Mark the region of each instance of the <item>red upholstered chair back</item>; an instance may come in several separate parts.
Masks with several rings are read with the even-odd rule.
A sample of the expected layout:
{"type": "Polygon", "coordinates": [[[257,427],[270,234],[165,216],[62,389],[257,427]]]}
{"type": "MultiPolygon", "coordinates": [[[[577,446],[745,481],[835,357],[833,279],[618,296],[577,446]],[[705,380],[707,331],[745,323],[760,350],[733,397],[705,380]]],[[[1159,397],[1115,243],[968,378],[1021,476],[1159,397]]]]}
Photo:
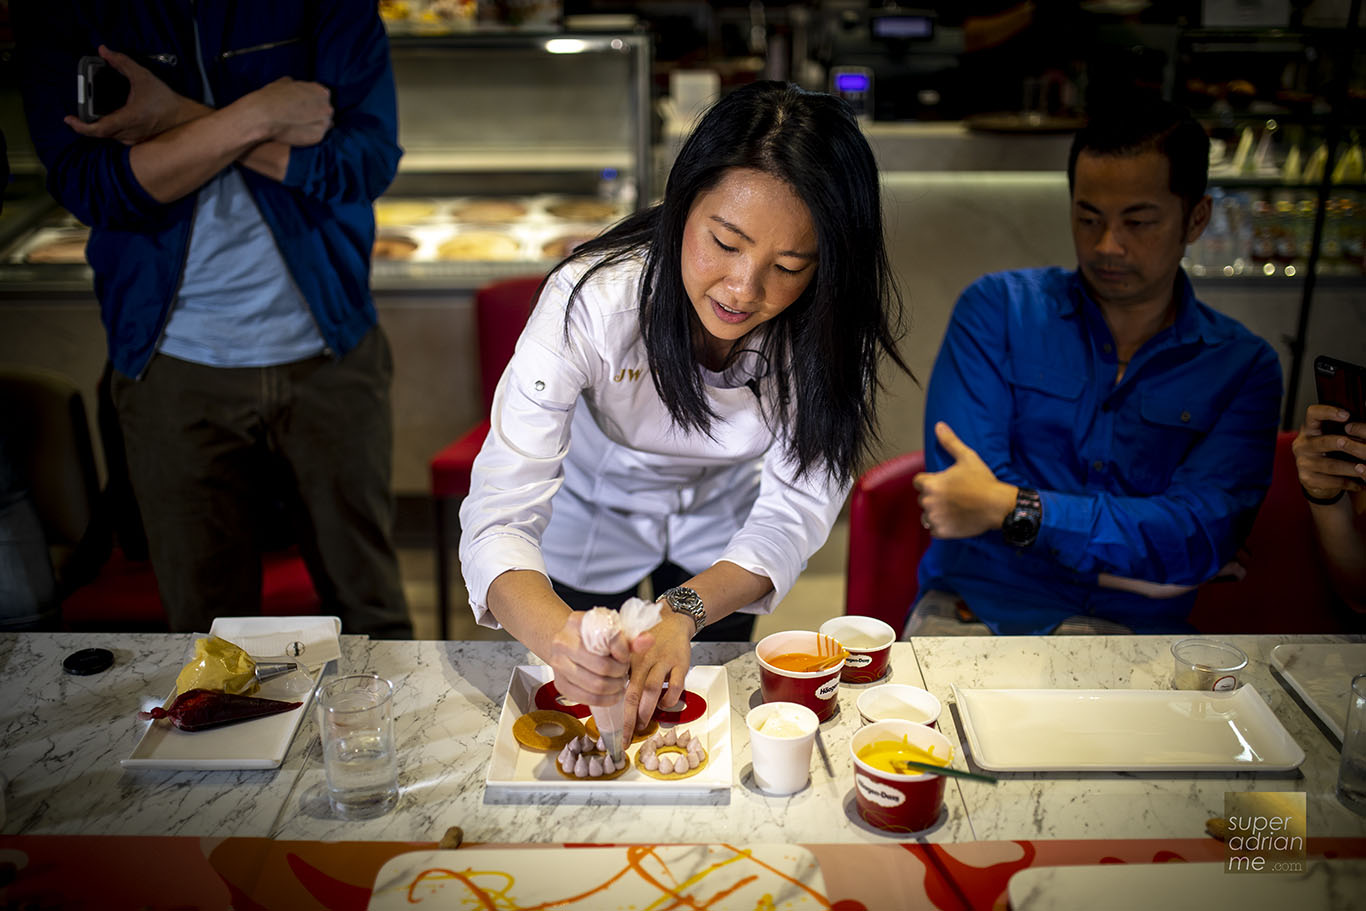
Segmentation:
{"type": "Polygon", "coordinates": [[[1206,583],[1200,590],[1188,621],[1203,633],[1304,633],[1345,631],[1352,623],[1350,612],[1336,599],[1322,561],[1309,507],[1301,492],[1292,449],[1297,431],[1285,431],[1278,435],[1272,483],[1245,544],[1248,575],[1242,581],[1206,583]]]}
{"type": "Polygon", "coordinates": [[[485,418],[490,411],[496,386],[514,351],[516,343],[534,306],[539,288],[544,280],[544,276],[525,276],[494,282],[479,289],[475,296],[475,313],[482,398],[485,418]]]}
{"type": "Polygon", "coordinates": [[[921,512],[913,481],[926,468],[923,450],[897,456],[871,468],[856,481],[851,497],[849,520],[849,542],[846,587],[846,613],[873,616],[883,620],[900,632],[918,593],[918,562],[931,543],[931,538],[920,522],[921,512]]]}

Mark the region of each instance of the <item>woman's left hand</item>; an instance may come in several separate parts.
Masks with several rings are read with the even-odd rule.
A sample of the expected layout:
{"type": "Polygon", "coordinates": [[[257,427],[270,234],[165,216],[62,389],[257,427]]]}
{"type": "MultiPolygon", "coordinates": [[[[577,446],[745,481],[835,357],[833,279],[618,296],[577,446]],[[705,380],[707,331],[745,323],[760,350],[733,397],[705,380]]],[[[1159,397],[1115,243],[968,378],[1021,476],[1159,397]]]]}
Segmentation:
{"type": "Polygon", "coordinates": [[[661,621],[649,630],[655,640],[648,649],[638,653],[633,650],[631,675],[625,699],[628,718],[636,717],[635,729],[643,728],[649,721],[657,705],[662,703],[666,708],[676,705],[684,691],[684,680],[690,668],[691,656],[691,637],[696,628],[691,616],[664,609],[661,621]],[[664,683],[668,683],[668,696],[661,700],[664,683]]]}

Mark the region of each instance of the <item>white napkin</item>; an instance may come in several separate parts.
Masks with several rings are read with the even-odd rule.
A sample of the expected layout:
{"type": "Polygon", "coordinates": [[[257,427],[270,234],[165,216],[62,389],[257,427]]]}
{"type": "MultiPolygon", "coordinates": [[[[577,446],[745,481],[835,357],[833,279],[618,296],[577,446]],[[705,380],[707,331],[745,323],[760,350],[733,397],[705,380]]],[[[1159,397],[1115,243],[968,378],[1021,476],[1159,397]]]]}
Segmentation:
{"type": "Polygon", "coordinates": [[[328,662],[340,658],[340,620],[335,617],[309,616],[290,617],[259,617],[219,618],[214,621],[210,633],[233,643],[258,660],[276,659],[297,661],[310,671],[315,671],[328,662]]]}

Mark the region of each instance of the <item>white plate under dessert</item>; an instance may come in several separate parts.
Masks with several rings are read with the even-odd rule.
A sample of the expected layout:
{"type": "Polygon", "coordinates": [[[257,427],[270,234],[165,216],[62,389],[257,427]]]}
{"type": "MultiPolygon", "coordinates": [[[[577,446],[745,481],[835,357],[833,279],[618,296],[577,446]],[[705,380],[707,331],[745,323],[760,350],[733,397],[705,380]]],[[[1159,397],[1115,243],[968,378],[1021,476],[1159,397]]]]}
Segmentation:
{"type": "Polygon", "coordinates": [[[964,689],[952,688],[973,760],[984,769],[998,771],[1282,771],[1299,767],[1306,755],[1251,685],[1232,692],[1209,692],[1189,690],[1097,690],[964,689]]]}
{"type": "Polygon", "coordinates": [[[626,751],[633,765],[619,777],[607,780],[565,778],[556,768],[556,751],[543,752],[524,748],[514,736],[513,727],[522,714],[538,709],[534,697],[541,686],[553,680],[553,671],[545,665],[523,665],[514,669],[501,714],[486,778],[488,787],[540,790],[671,793],[701,793],[732,788],[733,778],[730,727],[731,718],[728,680],[725,668],[720,666],[694,666],[685,679],[685,690],[699,694],[705,702],[705,714],[699,719],[671,726],[701,739],[707,754],[707,763],[693,776],[679,779],[661,780],[648,776],[635,767],[633,760],[641,745],[637,743],[626,751]]]}
{"type": "Polygon", "coordinates": [[[819,864],[808,849],[794,845],[624,845],[611,847],[573,847],[463,848],[457,851],[418,851],[397,855],[386,862],[377,875],[368,907],[372,911],[426,907],[449,908],[591,908],[597,911],[679,908],[762,908],[784,911],[831,908],[819,864]]]}

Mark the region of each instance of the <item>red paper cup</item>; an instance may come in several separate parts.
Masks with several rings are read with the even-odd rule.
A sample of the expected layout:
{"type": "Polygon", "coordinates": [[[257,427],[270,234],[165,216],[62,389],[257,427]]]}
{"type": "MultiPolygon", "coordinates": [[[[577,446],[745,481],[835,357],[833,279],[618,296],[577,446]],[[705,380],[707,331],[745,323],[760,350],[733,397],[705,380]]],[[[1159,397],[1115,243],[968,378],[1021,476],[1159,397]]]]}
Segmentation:
{"type": "Polygon", "coordinates": [[[859,696],[856,703],[859,714],[865,724],[888,720],[904,720],[935,728],[942,709],[941,701],[927,690],[905,684],[885,684],[864,690],[859,696]]]}
{"type": "Polygon", "coordinates": [[[768,663],[768,659],[788,653],[827,654],[839,645],[827,638],[824,648],[818,645],[821,635],[813,631],[787,631],[770,634],[756,645],[756,654],[759,660],[761,689],[764,702],[794,702],[813,710],[821,722],[829,719],[838,707],[836,700],[843,660],[827,668],[812,672],[798,672],[778,668],[768,663]]]}
{"type": "Polygon", "coordinates": [[[947,778],[932,773],[910,774],[893,773],[874,768],[858,758],[858,751],[868,744],[883,740],[901,740],[904,736],[908,742],[925,749],[933,747],[936,755],[954,756],[952,743],[942,733],[921,724],[898,720],[877,722],[863,727],[851,738],[850,746],[854,769],[856,803],[860,814],[871,825],[891,832],[908,833],[921,831],[933,825],[940,815],[947,778]]]}
{"type": "Polygon", "coordinates": [[[849,653],[841,673],[841,678],[844,682],[857,683],[871,682],[882,677],[888,668],[892,643],[896,640],[896,634],[892,627],[877,618],[857,615],[845,615],[827,620],[820,628],[820,632],[839,641],[849,653]]]}

